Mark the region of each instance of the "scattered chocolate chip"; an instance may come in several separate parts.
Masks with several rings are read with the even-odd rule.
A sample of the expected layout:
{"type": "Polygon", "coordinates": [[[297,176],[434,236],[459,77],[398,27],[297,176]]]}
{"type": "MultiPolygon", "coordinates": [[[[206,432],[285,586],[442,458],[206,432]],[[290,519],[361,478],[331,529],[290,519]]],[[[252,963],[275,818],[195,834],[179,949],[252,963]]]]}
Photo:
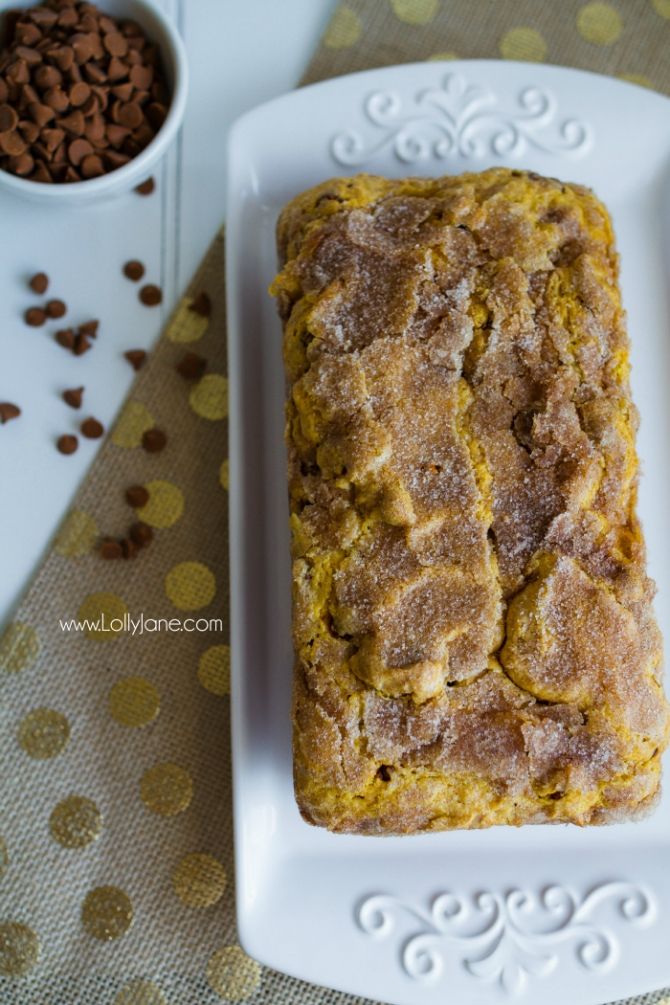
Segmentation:
{"type": "Polygon", "coordinates": [[[145,267],[139,260],[129,260],[123,267],[123,273],[130,281],[137,282],[145,275],[145,267]]]}
{"type": "Polygon", "coordinates": [[[96,339],[100,323],[99,320],[90,320],[80,325],[77,330],[80,334],[88,336],[96,339]]]}
{"type": "Polygon", "coordinates": [[[29,285],[31,289],[34,292],[39,295],[43,295],[48,289],[49,281],[48,275],[42,272],[39,272],[33,275],[29,281],[29,285]]]}
{"type": "Polygon", "coordinates": [[[36,307],[32,307],[25,311],[24,317],[26,324],[33,327],[37,327],[42,326],[45,322],[47,317],[46,313],[43,309],[36,307]]]}
{"type": "Polygon", "coordinates": [[[138,547],[132,539],[128,538],[125,538],[120,542],[122,550],[122,555],[124,559],[134,558],[138,551],[138,547]]]}
{"type": "Polygon", "coordinates": [[[211,301],[209,296],[205,291],[201,291],[188,306],[190,310],[205,318],[209,318],[211,315],[211,301]]]}
{"type": "Polygon", "coordinates": [[[54,299],[47,302],[46,307],[46,312],[49,317],[53,319],[57,319],[63,317],[67,311],[67,306],[62,300],[54,299]]]}
{"type": "Polygon", "coordinates": [[[69,455],[75,452],[78,446],[78,440],[76,436],[71,434],[64,434],[58,438],[56,445],[58,450],[63,454],[69,455]]]}
{"type": "Polygon", "coordinates": [[[124,353],[124,355],[135,371],[138,371],[143,365],[146,359],[147,353],[143,350],[130,350],[124,353]]]}
{"type": "Polygon", "coordinates": [[[149,499],[149,492],[143,485],[135,485],[128,488],[125,493],[126,501],[134,508],[141,508],[145,506],[149,499]]]}
{"type": "Polygon", "coordinates": [[[153,428],[144,432],[142,439],[142,445],[145,451],[152,453],[162,451],[166,445],[167,441],[166,434],[161,430],[157,428],[153,428]]]}
{"type": "Polygon", "coordinates": [[[84,387],[82,385],[81,387],[65,390],[62,395],[63,399],[67,405],[74,409],[78,409],[81,407],[83,398],[84,387]]]}
{"type": "Polygon", "coordinates": [[[139,195],[146,196],[151,195],[154,191],[156,186],[154,178],[152,176],[136,187],[135,190],[139,195]]]}
{"type": "Polygon", "coordinates": [[[97,439],[103,436],[104,432],[104,427],[98,420],[93,417],[89,417],[81,423],[80,429],[83,436],[89,439],[97,439]]]}
{"type": "Polygon", "coordinates": [[[151,307],[159,305],[162,301],[162,293],[161,288],[153,284],[147,284],[140,289],[139,294],[139,298],[145,306],[151,307]]]}
{"type": "Polygon", "coordinates": [[[85,334],[78,332],[74,337],[74,341],[72,350],[75,356],[80,356],[93,347],[89,339],[85,334]]]}
{"type": "Polygon", "coordinates": [[[73,350],[75,341],[75,333],[71,328],[59,330],[55,334],[55,340],[59,345],[68,350],[73,350]]]}
{"type": "Polygon", "coordinates": [[[143,522],[139,521],[131,526],[129,533],[131,540],[140,548],[144,547],[150,543],[153,538],[153,532],[150,526],[143,522]]]}
{"type": "Polygon", "coordinates": [[[4,424],[7,422],[20,416],[21,412],[20,408],[15,404],[7,402],[0,402],[0,424],[4,424]]]}
{"type": "Polygon", "coordinates": [[[106,538],[101,541],[98,551],[101,557],[106,560],[115,560],[123,557],[123,550],[120,542],[111,538],[106,538]]]}
{"type": "Polygon", "coordinates": [[[194,352],[187,352],[176,365],[177,372],[186,380],[196,380],[201,378],[206,369],[208,360],[194,352]]]}

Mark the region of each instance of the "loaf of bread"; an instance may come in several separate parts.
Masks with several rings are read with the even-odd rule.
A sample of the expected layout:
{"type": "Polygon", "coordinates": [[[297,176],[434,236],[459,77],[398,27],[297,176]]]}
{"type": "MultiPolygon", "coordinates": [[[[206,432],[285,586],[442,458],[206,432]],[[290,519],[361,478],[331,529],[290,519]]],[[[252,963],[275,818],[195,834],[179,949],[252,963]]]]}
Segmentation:
{"type": "Polygon", "coordinates": [[[463,176],[395,181],[367,175],[328,181],[298,196],[282,212],[277,226],[281,271],[272,287],[283,320],[293,566],[294,702],[294,771],[297,802],[305,820],[338,832],[384,834],[545,822],[597,824],[637,817],[652,806],[659,792],[660,756],[668,741],[669,717],[661,683],[662,642],[652,609],[654,588],[645,571],[645,548],[636,513],[636,411],[630,397],[628,349],[611,221],[605,208],[587,188],[520,171],[500,168],[463,176]]]}

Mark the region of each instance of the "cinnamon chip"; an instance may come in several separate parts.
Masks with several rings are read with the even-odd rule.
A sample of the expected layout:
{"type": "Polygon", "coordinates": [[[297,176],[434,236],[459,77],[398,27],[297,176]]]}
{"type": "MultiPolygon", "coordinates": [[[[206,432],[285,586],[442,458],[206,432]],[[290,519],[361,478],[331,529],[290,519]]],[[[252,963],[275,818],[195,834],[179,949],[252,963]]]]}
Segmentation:
{"type": "Polygon", "coordinates": [[[86,157],[94,152],[94,148],[88,140],[82,138],[78,138],[70,143],[68,149],[68,154],[71,164],[77,167],[82,161],[86,157]]]}
{"type": "Polygon", "coordinates": [[[78,327],[78,332],[92,338],[96,338],[100,323],[98,319],[86,321],[78,327]]]}
{"type": "Polygon", "coordinates": [[[8,132],[15,129],[18,124],[18,114],[11,106],[5,103],[0,106],[0,132],[8,132]]]}
{"type": "Polygon", "coordinates": [[[62,395],[63,399],[68,406],[75,409],[79,409],[81,407],[83,398],[84,387],[82,386],[78,388],[66,389],[62,395]]]}
{"type": "Polygon", "coordinates": [[[32,276],[29,281],[29,285],[32,290],[39,295],[43,294],[48,290],[49,280],[47,274],[40,272],[32,276]]]}
{"type": "Polygon", "coordinates": [[[134,558],[138,551],[138,547],[134,541],[129,538],[125,538],[120,542],[122,550],[122,557],[125,559],[134,558]]]}
{"type": "Polygon", "coordinates": [[[142,446],[144,450],[150,453],[159,452],[163,450],[167,442],[166,434],[161,430],[157,428],[153,428],[144,432],[142,439],[142,446]]]}
{"type": "Polygon", "coordinates": [[[150,526],[145,523],[140,521],[132,525],[129,532],[130,539],[140,548],[144,547],[150,543],[153,538],[153,532],[150,526]]]}
{"type": "Polygon", "coordinates": [[[58,438],[56,445],[58,450],[63,454],[68,455],[73,453],[77,450],[78,444],[78,440],[76,436],[71,434],[64,434],[58,438]]]}
{"type": "Polygon", "coordinates": [[[202,317],[207,318],[211,317],[211,301],[209,296],[205,291],[201,291],[189,305],[189,309],[202,317]]]}
{"type": "Polygon", "coordinates": [[[50,318],[55,319],[63,317],[67,311],[67,306],[62,300],[56,299],[52,299],[46,305],[46,313],[50,318]]]}
{"type": "Polygon", "coordinates": [[[102,176],[105,172],[104,163],[102,158],[96,154],[90,154],[84,158],[81,164],[81,172],[83,178],[92,178],[102,176]]]}
{"type": "Polygon", "coordinates": [[[151,307],[159,305],[162,301],[162,293],[161,288],[153,284],[147,284],[140,289],[139,296],[142,303],[146,306],[151,307]]]}
{"type": "Polygon", "coordinates": [[[55,339],[58,344],[67,350],[71,350],[74,348],[75,336],[73,329],[69,328],[60,330],[55,333],[55,339]]]}
{"type": "Polygon", "coordinates": [[[135,371],[139,370],[145,362],[147,354],[144,350],[129,350],[124,353],[124,355],[135,371]]]}
{"type": "Polygon", "coordinates": [[[152,176],[145,181],[137,186],[136,186],[135,190],[139,195],[146,196],[150,195],[154,192],[156,185],[155,180],[152,176]]]}
{"type": "Polygon", "coordinates": [[[123,550],[120,542],[111,538],[106,538],[101,541],[98,551],[101,557],[106,560],[113,560],[123,558],[123,550]]]}
{"type": "Polygon", "coordinates": [[[104,427],[98,420],[93,417],[89,417],[81,423],[80,429],[83,436],[89,439],[97,439],[103,436],[104,432],[104,427]]]}
{"type": "Polygon", "coordinates": [[[82,355],[92,347],[91,343],[88,337],[80,332],[78,332],[74,337],[73,352],[76,357],[82,355]]]}
{"type": "Polygon", "coordinates": [[[25,323],[32,327],[38,327],[43,325],[46,321],[47,316],[45,311],[41,308],[33,307],[26,310],[24,317],[25,323]]]}
{"type": "Polygon", "coordinates": [[[186,380],[197,380],[201,378],[205,371],[207,366],[207,360],[203,357],[194,352],[187,352],[177,364],[176,367],[177,372],[186,380]]]}
{"type": "Polygon", "coordinates": [[[120,32],[113,32],[105,35],[103,39],[103,44],[108,53],[112,56],[121,57],[125,56],[128,50],[128,43],[125,37],[120,32]]]}
{"type": "Polygon", "coordinates": [[[125,493],[125,497],[130,506],[136,509],[144,507],[149,500],[149,491],[142,485],[135,485],[128,488],[125,493]]]}
{"type": "Polygon", "coordinates": [[[138,281],[145,275],[145,268],[141,261],[135,260],[130,260],[123,266],[123,274],[129,279],[134,282],[138,281]]]}
{"type": "Polygon", "coordinates": [[[7,402],[0,402],[0,424],[4,424],[7,422],[19,417],[21,413],[21,409],[15,404],[7,402]]]}

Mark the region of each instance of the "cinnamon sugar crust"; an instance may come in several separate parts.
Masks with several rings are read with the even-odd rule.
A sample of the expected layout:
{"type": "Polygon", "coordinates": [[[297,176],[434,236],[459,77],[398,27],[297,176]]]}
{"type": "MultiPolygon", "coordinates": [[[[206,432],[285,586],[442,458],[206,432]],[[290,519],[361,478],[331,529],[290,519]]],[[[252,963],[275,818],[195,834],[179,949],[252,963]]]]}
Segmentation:
{"type": "Polygon", "coordinates": [[[596,824],[635,817],[649,808],[659,793],[660,754],[669,741],[669,715],[661,684],[662,645],[651,606],[655,587],[645,574],[644,542],[636,515],[636,411],[630,396],[628,350],[611,222],[605,208],[588,189],[520,171],[493,168],[478,175],[396,181],[370,176],[331,180],[296,197],[280,215],[277,233],[282,270],[272,286],[284,324],[296,662],[294,696],[294,771],[297,802],[305,819],[336,831],[379,834],[540,822],[596,824]]]}

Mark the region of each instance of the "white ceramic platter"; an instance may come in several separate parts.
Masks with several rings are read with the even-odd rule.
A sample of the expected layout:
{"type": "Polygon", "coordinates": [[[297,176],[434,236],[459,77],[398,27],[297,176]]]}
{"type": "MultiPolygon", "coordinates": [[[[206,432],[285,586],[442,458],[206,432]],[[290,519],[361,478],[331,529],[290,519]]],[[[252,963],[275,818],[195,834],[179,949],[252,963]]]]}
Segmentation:
{"type": "Polygon", "coordinates": [[[230,321],[233,721],[238,923],[243,946],[261,962],[304,979],[398,1005],[473,1005],[517,998],[530,1002],[593,1005],[670,984],[670,795],[645,822],[592,829],[543,826],[386,839],[335,835],[309,826],[299,818],[292,792],[290,705],[292,663],[280,325],[266,288],[276,270],[274,228],[279,208],[300,190],[334,175],[364,170],[389,175],[460,173],[503,163],[591,185],[613,213],[622,260],[622,285],[633,345],[633,393],[643,415],[639,443],[644,472],[639,506],[648,539],[651,572],[660,586],[656,609],[667,638],[670,624],[670,567],[667,544],[670,341],[669,277],[670,249],[670,101],[649,91],[596,75],[548,66],[473,61],[414,64],[349,76],[298,91],[255,110],[238,121],[230,137],[227,254],[230,321]]]}

